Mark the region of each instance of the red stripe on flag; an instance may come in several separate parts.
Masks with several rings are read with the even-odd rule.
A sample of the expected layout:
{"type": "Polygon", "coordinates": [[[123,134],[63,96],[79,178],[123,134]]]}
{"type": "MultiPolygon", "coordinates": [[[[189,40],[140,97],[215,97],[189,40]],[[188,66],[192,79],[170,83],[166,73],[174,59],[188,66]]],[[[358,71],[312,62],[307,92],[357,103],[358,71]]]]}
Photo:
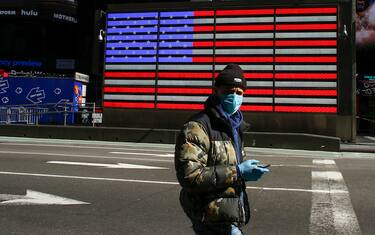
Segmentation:
{"type": "Polygon", "coordinates": [[[245,92],[246,95],[273,95],[273,89],[247,89],[245,92]]]}
{"type": "Polygon", "coordinates": [[[213,41],[194,41],[193,43],[193,47],[213,47],[214,44],[213,41]]]}
{"type": "Polygon", "coordinates": [[[306,112],[323,113],[337,113],[337,107],[315,107],[297,106],[275,106],[275,111],[278,112],[306,112]]]}
{"type": "Polygon", "coordinates": [[[144,88],[126,87],[104,87],[104,92],[113,93],[155,93],[155,88],[144,88]]]}
{"type": "Polygon", "coordinates": [[[273,79],[273,73],[244,73],[244,77],[247,79],[273,79]]]}
{"type": "Polygon", "coordinates": [[[213,57],[193,57],[192,61],[196,63],[202,63],[209,62],[213,62],[213,57]]]}
{"type": "Polygon", "coordinates": [[[158,88],[157,93],[164,94],[210,94],[212,93],[212,89],[210,87],[209,89],[205,88],[158,88]]]}
{"type": "Polygon", "coordinates": [[[197,17],[212,16],[214,16],[214,11],[194,11],[194,16],[197,17]]]}
{"type": "Polygon", "coordinates": [[[103,107],[106,108],[154,108],[154,103],[139,103],[121,102],[110,102],[106,101],[104,102],[103,103],[103,107]]]}
{"type": "MultiPolygon", "coordinates": [[[[217,32],[228,31],[255,31],[260,30],[258,31],[270,30],[274,30],[274,25],[216,25],[216,30],[217,32]]],[[[194,29],[195,31],[195,26],[194,29]]]]}
{"type": "Polygon", "coordinates": [[[284,57],[277,57],[275,58],[275,62],[279,62],[281,63],[286,62],[286,63],[290,62],[290,63],[295,62],[299,62],[314,63],[314,62],[321,63],[319,62],[326,63],[336,63],[337,61],[337,57],[334,56],[330,57],[292,57],[286,56],[284,57]]]}
{"type": "Polygon", "coordinates": [[[337,25],[335,24],[279,24],[277,25],[276,26],[276,30],[282,30],[280,31],[286,30],[284,31],[291,30],[301,30],[305,31],[314,30],[335,30],[337,29],[337,25]]]}
{"type": "Polygon", "coordinates": [[[236,16],[253,15],[273,15],[274,13],[274,9],[250,9],[248,10],[217,10],[216,12],[216,16],[236,16]]]}
{"type": "Polygon", "coordinates": [[[337,13],[337,8],[288,8],[286,9],[276,9],[276,14],[282,14],[280,15],[286,14],[284,15],[295,14],[333,14],[337,13]]]}
{"type": "Polygon", "coordinates": [[[156,73],[154,72],[105,72],[104,75],[104,77],[111,78],[155,78],[156,73]]]}
{"type": "Polygon", "coordinates": [[[258,111],[271,112],[273,111],[273,107],[271,106],[255,105],[242,105],[241,108],[242,111],[258,111]]]}
{"type": "Polygon", "coordinates": [[[285,41],[276,41],[275,44],[277,46],[295,46],[293,47],[302,46],[337,46],[337,41],[335,40],[289,40],[285,41]]]}
{"type": "Polygon", "coordinates": [[[156,107],[160,109],[177,109],[194,110],[203,110],[204,106],[203,104],[183,104],[165,103],[158,103],[156,107]]]}
{"type": "Polygon", "coordinates": [[[272,63],[273,61],[273,57],[215,57],[215,62],[268,62],[272,63]]]}
{"type": "Polygon", "coordinates": [[[323,79],[321,80],[328,79],[337,79],[337,74],[335,73],[276,73],[275,76],[276,79],[323,79]]]}
{"type": "Polygon", "coordinates": [[[214,30],[214,26],[194,26],[194,32],[212,32],[214,30]]]}
{"type": "Polygon", "coordinates": [[[215,44],[216,47],[251,47],[255,46],[264,47],[270,46],[271,48],[273,45],[273,41],[269,40],[264,40],[260,41],[216,41],[215,44]]]}
{"type": "Polygon", "coordinates": [[[292,95],[301,96],[337,96],[337,91],[335,90],[298,90],[286,89],[284,90],[275,90],[275,95],[288,96],[294,96],[292,95]]]}
{"type": "Polygon", "coordinates": [[[184,73],[178,72],[160,72],[159,70],[158,75],[158,77],[161,78],[178,78],[195,79],[199,79],[203,78],[208,79],[212,79],[212,73],[207,73],[201,72],[203,73],[195,72],[182,72],[184,73]]]}

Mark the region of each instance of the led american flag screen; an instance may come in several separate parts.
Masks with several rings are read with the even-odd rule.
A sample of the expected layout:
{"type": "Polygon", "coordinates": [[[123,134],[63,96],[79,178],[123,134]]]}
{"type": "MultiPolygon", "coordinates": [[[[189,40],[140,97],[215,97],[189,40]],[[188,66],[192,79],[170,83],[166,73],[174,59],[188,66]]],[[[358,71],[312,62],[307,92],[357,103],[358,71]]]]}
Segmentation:
{"type": "Polygon", "coordinates": [[[215,77],[227,64],[234,63],[239,64],[244,71],[248,89],[246,91],[242,107],[242,111],[284,112],[337,113],[337,66],[337,7],[309,7],[305,8],[230,9],[203,10],[189,11],[169,11],[108,13],[107,18],[107,30],[105,56],[104,89],[104,108],[180,109],[185,110],[202,109],[205,100],[212,91],[212,87],[215,77]]]}

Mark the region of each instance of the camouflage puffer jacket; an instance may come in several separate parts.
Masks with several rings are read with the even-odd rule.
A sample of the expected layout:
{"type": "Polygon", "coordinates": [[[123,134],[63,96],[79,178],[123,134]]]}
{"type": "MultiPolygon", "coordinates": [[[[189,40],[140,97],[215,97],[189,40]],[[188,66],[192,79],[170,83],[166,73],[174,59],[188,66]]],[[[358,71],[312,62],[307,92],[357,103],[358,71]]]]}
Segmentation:
{"type": "MultiPolygon", "coordinates": [[[[192,222],[215,223],[235,223],[240,226],[248,222],[249,218],[249,206],[245,188],[245,184],[243,180],[238,178],[236,169],[237,161],[230,124],[220,116],[210,98],[206,103],[205,110],[193,116],[184,126],[177,139],[175,151],[175,167],[178,180],[182,188],[180,195],[180,202],[185,212],[192,222]],[[242,200],[240,200],[241,191],[243,193],[242,200]]],[[[248,124],[242,121],[239,132],[242,140],[242,133],[248,128],[248,124]]],[[[242,142],[242,152],[241,161],[243,161],[244,154],[242,142]]]]}

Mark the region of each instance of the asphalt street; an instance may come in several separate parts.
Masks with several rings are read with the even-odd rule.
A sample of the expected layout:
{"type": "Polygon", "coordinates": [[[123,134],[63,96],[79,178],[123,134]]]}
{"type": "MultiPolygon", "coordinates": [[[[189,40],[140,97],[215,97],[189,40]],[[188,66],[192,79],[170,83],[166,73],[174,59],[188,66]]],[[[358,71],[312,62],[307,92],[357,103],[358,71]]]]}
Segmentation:
{"type": "MultiPolygon", "coordinates": [[[[178,201],[180,187],[176,181],[173,159],[174,145],[88,141],[37,139],[6,137],[0,137],[0,234],[165,234],[192,234],[191,225],[181,208],[178,201]]],[[[246,148],[247,155],[271,166],[270,172],[259,181],[247,184],[252,214],[250,223],[244,229],[246,234],[375,234],[375,203],[374,199],[375,185],[375,153],[366,153],[301,151],[293,150],[246,148]]]]}

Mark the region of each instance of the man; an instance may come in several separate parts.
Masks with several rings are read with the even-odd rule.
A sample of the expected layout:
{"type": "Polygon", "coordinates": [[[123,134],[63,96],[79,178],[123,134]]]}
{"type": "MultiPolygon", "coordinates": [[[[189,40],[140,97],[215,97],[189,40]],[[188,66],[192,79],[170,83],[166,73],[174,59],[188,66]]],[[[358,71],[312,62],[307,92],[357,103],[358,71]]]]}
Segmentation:
{"type": "Polygon", "coordinates": [[[192,222],[195,234],[213,234],[218,235],[243,234],[240,228],[249,221],[250,213],[246,190],[245,181],[257,181],[268,169],[257,166],[258,160],[243,160],[245,154],[243,147],[243,132],[248,129],[248,124],[244,122],[240,108],[243,98],[243,94],[246,89],[246,82],[241,67],[235,64],[230,64],[221,71],[215,80],[214,92],[206,101],[204,110],[193,116],[184,126],[177,139],[175,151],[175,167],[178,180],[182,188],[180,195],[180,202],[185,212],[192,222]]]}

